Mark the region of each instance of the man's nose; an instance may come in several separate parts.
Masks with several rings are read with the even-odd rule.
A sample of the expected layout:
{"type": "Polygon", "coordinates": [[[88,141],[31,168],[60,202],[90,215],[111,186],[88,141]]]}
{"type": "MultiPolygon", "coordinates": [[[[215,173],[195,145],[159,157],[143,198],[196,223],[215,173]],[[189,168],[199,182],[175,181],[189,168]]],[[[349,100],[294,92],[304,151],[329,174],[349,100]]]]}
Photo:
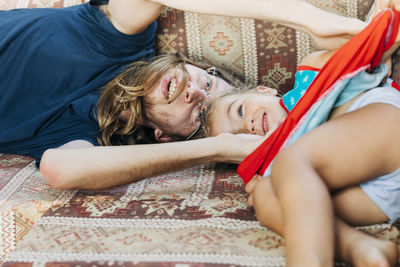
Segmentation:
{"type": "Polygon", "coordinates": [[[188,103],[197,102],[195,103],[203,102],[206,98],[206,96],[202,90],[197,86],[195,84],[189,83],[186,88],[185,95],[185,102],[188,103]]]}

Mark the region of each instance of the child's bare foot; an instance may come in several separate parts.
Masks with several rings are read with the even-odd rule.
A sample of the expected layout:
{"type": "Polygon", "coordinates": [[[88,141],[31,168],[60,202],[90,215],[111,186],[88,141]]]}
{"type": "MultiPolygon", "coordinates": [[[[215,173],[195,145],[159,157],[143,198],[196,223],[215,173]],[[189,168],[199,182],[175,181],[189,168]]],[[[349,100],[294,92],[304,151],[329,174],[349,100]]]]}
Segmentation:
{"type": "Polygon", "coordinates": [[[379,240],[374,238],[367,235],[364,235],[356,241],[351,244],[349,249],[349,261],[356,267],[385,267],[396,266],[398,258],[398,253],[397,246],[392,242],[385,240],[379,240]]]}

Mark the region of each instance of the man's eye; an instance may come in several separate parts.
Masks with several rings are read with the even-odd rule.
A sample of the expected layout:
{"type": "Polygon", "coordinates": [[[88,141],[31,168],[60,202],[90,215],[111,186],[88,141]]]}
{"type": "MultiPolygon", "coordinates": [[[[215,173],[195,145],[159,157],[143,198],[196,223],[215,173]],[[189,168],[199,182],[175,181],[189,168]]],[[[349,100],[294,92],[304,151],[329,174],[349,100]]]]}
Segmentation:
{"type": "Polygon", "coordinates": [[[212,85],[212,80],[209,78],[207,78],[207,81],[205,86],[205,90],[207,91],[211,89],[212,85]]]}
{"type": "Polygon", "coordinates": [[[199,116],[200,121],[202,121],[204,118],[204,111],[200,111],[199,116]]]}
{"type": "Polygon", "coordinates": [[[242,117],[243,115],[243,106],[241,105],[239,105],[237,111],[239,116],[242,117]]]}

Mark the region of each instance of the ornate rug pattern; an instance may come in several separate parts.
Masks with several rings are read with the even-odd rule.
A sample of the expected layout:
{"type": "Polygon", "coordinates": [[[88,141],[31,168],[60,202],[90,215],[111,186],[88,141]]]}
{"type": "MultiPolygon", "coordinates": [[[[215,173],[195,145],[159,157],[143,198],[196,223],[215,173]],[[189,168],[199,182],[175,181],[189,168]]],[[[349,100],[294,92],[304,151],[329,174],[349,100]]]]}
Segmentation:
{"type": "MultiPolygon", "coordinates": [[[[141,266],[174,266],[178,264],[185,266],[249,265],[254,266],[284,266],[284,240],[278,235],[266,228],[259,225],[252,209],[247,206],[246,197],[241,179],[236,175],[234,167],[220,164],[195,167],[182,171],[154,177],[133,184],[100,191],[61,191],[51,190],[42,183],[42,179],[26,158],[3,155],[3,162],[18,161],[23,160],[25,165],[20,165],[21,170],[9,170],[15,174],[30,173],[24,183],[20,184],[14,194],[24,192],[25,196],[18,199],[35,199],[36,207],[47,207],[46,211],[36,208],[29,225],[35,224],[21,239],[20,234],[14,234],[15,245],[2,253],[8,256],[3,266],[63,265],[67,266],[84,265],[127,266],[137,264],[141,266]],[[33,190],[30,178],[34,179],[41,190],[33,190]]],[[[399,230],[394,226],[383,224],[362,229],[380,238],[393,240],[399,243],[399,230]]],[[[29,217],[28,210],[32,211],[32,204],[27,206],[15,205],[11,211],[29,217]]],[[[9,240],[14,230],[3,227],[1,235],[3,240],[9,240]]],[[[11,214],[1,219],[10,218],[11,214]]],[[[14,224],[19,222],[14,218],[14,224]]]]}
{"type": "Polygon", "coordinates": [[[166,261],[181,262],[193,262],[231,264],[243,264],[250,263],[262,266],[267,260],[275,265],[283,263],[283,239],[259,225],[251,209],[247,207],[245,194],[240,178],[234,174],[234,169],[211,165],[198,167],[171,174],[159,176],[144,180],[138,183],[103,191],[65,191],[43,215],[25,238],[18,243],[14,252],[9,253],[8,262],[48,262],[115,261],[162,262],[166,261]]]}
{"type": "Polygon", "coordinates": [[[29,231],[46,210],[50,207],[61,191],[50,188],[45,182],[35,167],[32,159],[20,156],[4,155],[0,154],[0,248],[0,261],[3,261],[8,253],[14,249],[16,242],[20,241],[29,231]]]}

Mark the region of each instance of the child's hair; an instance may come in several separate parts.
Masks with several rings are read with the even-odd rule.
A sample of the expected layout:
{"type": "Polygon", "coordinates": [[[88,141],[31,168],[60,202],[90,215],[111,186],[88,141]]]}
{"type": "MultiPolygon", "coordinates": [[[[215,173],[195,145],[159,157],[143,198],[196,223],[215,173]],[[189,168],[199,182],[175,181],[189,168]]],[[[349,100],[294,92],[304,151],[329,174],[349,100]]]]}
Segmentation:
{"type": "MultiPolygon", "coordinates": [[[[212,64],[195,62],[180,54],[164,54],[152,58],[150,61],[138,61],[133,63],[124,71],[106,85],[99,99],[97,116],[100,129],[100,135],[98,139],[99,144],[104,145],[113,145],[130,144],[154,142],[151,129],[140,126],[140,118],[146,118],[145,110],[152,104],[146,98],[152,90],[159,82],[162,76],[171,69],[177,68],[182,70],[184,74],[184,81],[172,100],[179,96],[189,78],[189,75],[184,64],[190,64],[206,70],[212,68],[212,64]],[[119,116],[123,110],[130,110],[131,116],[127,122],[121,120],[119,116]]],[[[242,83],[234,74],[223,70],[217,70],[212,69],[213,73],[220,77],[229,83],[234,86],[240,86],[242,83]]]]}

